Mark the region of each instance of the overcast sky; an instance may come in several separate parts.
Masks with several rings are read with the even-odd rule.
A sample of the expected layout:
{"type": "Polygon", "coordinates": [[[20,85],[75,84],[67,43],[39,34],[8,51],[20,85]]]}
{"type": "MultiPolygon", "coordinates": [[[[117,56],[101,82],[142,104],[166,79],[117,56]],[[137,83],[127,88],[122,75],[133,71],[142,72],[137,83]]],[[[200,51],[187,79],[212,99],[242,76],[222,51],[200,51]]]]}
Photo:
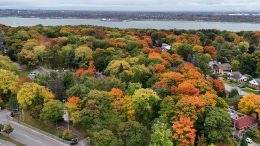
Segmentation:
{"type": "Polygon", "coordinates": [[[41,9],[78,10],[123,10],[144,11],[260,11],[260,0],[0,0],[0,9],[41,9]]]}

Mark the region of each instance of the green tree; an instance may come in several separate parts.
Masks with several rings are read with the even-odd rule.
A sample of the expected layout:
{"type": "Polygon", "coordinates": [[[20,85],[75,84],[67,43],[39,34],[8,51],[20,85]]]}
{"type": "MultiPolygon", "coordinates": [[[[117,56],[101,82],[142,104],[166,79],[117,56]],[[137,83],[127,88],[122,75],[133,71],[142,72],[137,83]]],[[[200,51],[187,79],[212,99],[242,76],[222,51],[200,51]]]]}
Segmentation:
{"type": "Polygon", "coordinates": [[[205,127],[209,142],[211,143],[226,142],[228,138],[230,133],[233,129],[231,127],[231,121],[230,116],[227,111],[224,110],[220,108],[214,108],[206,115],[205,122],[205,127]]]}
{"type": "Polygon", "coordinates": [[[238,46],[239,49],[241,53],[246,53],[248,50],[249,46],[250,46],[248,42],[240,42],[238,46]]]}
{"type": "Polygon", "coordinates": [[[40,118],[43,120],[51,122],[55,122],[61,119],[62,119],[64,112],[64,108],[63,103],[57,100],[50,100],[49,102],[45,103],[42,110],[40,114],[40,118]]]}
{"type": "Polygon", "coordinates": [[[196,61],[195,60],[195,65],[205,74],[209,74],[210,72],[209,67],[208,69],[208,64],[211,59],[212,59],[210,55],[208,54],[196,54],[198,55],[194,55],[196,56],[194,57],[196,61]]]}
{"type": "Polygon", "coordinates": [[[113,111],[113,107],[111,103],[115,100],[115,96],[113,96],[110,92],[104,91],[95,90],[91,90],[83,99],[83,107],[81,111],[80,112],[80,124],[92,130],[100,130],[105,128],[113,131],[117,129],[119,120],[113,111]]]}
{"type": "Polygon", "coordinates": [[[138,83],[133,83],[129,82],[128,85],[128,87],[126,91],[126,95],[133,95],[135,91],[136,90],[142,88],[142,84],[138,83]]]}
{"type": "Polygon", "coordinates": [[[239,61],[234,59],[234,60],[231,61],[232,71],[238,71],[239,70],[240,62],[239,61]]]}
{"type": "Polygon", "coordinates": [[[105,129],[102,130],[97,132],[94,132],[93,135],[93,143],[97,146],[117,146],[119,144],[117,139],[115,135],[114,135],[112,131],[105,129]]]}
{"type": "Polygon", "coordinates": [[[173,111],[175,104],[174,100],[172,96],[168,96],[166,97],[161,101],[160,105],[160,109],[159,113],[160,115],[160,119],[163,119],[161,120],[168,122],[169,124],[172,120],[174,109],[173,111]]]}
{"type": "Polygon", "coordinates": [[[171,135],[172,137],[172,134],[171,129],[168,128],[166,124],[161,122],[162,121],[157,121],[152,127],[151,141],[151,145],[149,146],[171,146],[173,145],[171,135]]]}
{"type": "Polygon", "coordinates": [[[188,60],[188,57],[191,53],[192,55],[192,49],[191,45],[190,45],[186,43],[177,43],[173,45],[173,49],[174,48],[176,53],[181,56],[182,56],[184,60],[188,60]]]}
{"type": "Polygon", "coordinates": [[[139,123],[135,121],[130,121],[126,122],[120,123],[119,128],[119,135],[120,137],[123,141],[123,145],[128,146],[147,146],[148,144],[148,138],[147,136],[148,132],[146,128],[144,127],[139,123]]]}
{"type": "Polygon", "coordinates": [[[154,109],[155,105],[157,104],[160,99],[160,97],[151,89],[144,89],[142,88],[135,91],[132,97],[132,103],[131,101],[130,106],[134,111],[135,109],[136,119],[139,121],[141,121],[147,124],[152,117],[155,112],[154,109]]]}
{"type": "Polygon", "coordinates": [[[260,62],[257,63],[257,67],[256,71],[257,77],[260,77],[260,62]]]}

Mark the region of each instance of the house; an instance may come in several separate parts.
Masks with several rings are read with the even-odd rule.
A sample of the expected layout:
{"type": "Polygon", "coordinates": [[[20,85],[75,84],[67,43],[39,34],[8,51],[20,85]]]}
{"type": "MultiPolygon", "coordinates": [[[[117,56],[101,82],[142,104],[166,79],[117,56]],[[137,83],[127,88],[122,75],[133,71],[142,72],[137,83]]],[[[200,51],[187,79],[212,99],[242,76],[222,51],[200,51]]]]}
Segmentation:
{"type": "Polygon", "coordinates": [[[252,114],[252,116],[243,115],[243,114],[231,109],[230,108],[230,113],[233,127],[235,128],[235,131],[231,134],[237,137],[238,138],[242,138],[244,133],[245,133],[245,131],[251,128],[253,128],[257,127],[258,123],[257,115],[256,113],[252,114]]]}
{"type": "Polygon", "coordinates": [[[260,90],[260,78],[255,78],[257,79],[251,79],[253,80],[249,81],[249,86],[258,90],[260,90]]]}
{"type": "Polygon", "coordinates": [[[169,51],[171,48],[171,46],[165,43],[164,44],[163,42],[161,47],[163,51],[169,51]]]}
{"type": "Polygon", "coordinates": [[[231,65],[228,63],[225,63],[221,64],[214,64],[213,67],[213,72],[219,74],[224,74],[230,72],[231,72],[231,65]]]}
{"type": "Polygon", "coordinates": [[[246,75],[243,75],[239,72],[230,72],[228,73],[227,74],[227,79],[237,82],[241,82],[239,83],[243,82],[247,82],[249,80],[250,76],[251,75],[244,74],[246,75]]]}
{"type": "Polygon", "coordinates": [[[214,60],[211,61],[208,63],[208,67],[213,70],[213,66],[216,64],[218,64],[218,62],[216,61],[212,61],[214,60]]]}

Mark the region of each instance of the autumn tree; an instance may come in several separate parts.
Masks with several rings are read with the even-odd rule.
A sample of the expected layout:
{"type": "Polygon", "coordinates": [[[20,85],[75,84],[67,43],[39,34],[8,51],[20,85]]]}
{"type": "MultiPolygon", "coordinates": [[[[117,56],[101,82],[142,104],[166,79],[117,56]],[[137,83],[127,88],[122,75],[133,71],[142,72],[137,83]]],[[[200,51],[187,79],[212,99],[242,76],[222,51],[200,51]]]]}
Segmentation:
{"type": "Polygon", "coordinates": [[[81,46],[75,49],[75,55],[74,60],[78,62],[79,63],[78,65],[79,67],[83,67],[86,66],[89,61],[93,60],[93,53],[91,49],[89,47],[85,46],[81,46]]]}
{"type": "Polygon", "coordinates": [[[193,126],[193,122],[191,121],[189,117],[180,116],[180,118],[176,121],[174,121],[172,126],[173,132],[172,138],[174,142],[174,144],[181,146],[194,145],[196,135],[195,134],[196,131],[193,126]]]}
{"type": "Polygon", "coordinates": [[[8,96],[12,94],[16,93],[16,87],[18,79],[18,78],[13,72],[6,70],[0,69],[0,99],[3,98],[2,100],[6,101],[8,96]]]}
{"type": "Polygon", "coordinates": [[[30,50],[22,49],[22,50],[18,55],[18,60],[20,64],[28,65],[29,67],[33,67],[37,65],[38,63],[38,59],[37,55],[30,50]]]}
{"type": "Polygon", "coordinates": [[[254,112],[260,113],[260,106],[259,108],[260,100],[260,95],[250,94],[245,95],[242,99],[240,99],[238,106],[239,111],[246,114],[250,114],[254,112]]]}
{"type": "Polygon", "coordinates": [[[2,69],[12,71],[16,71],[17,67],[17,65],[12,62],[9,57],[0,55],[0,69],[2,69]]]}
{"type": "Polygon", "coordinates": [[[41,86],[35,83],[26,83],[22,85],[17,95],[18,103],[20,104],[22,108],[26,110],[30,110],[31,114],[36,117],[39,115],[44,103],[46,103],[51,100],[55,98],[54,97],[53,93],[43,86],[41,86]]]}
{"type": "Polygon", "coordinates": [[[174,110],[174,116],[173,118],[177,120],[181,116],[189,117],[191,121],[195,122],[198,118],[198,116],[199,114],[204,112],[205,111],[205,107],[206,103],[202,98],[195,96],[190,96],[186,97],[184,96],[177,102],[175,107],[174,110]]]}
{"type": "Polygon", "coordinates": [[[131,66],[130,65],[129,63],[123,60],[114,60],[110,62],[107,67],[105,71],[107,73],[111,75],[117,76],[121,73],[126,70],[129,70],[131,66]]]}

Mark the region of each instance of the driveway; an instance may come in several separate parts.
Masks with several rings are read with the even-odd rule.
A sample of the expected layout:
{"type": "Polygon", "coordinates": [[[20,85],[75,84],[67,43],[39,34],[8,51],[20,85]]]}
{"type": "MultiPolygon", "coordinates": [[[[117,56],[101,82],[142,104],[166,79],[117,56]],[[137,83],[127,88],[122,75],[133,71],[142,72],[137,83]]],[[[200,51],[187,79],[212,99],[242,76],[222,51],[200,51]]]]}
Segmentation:
{"type": "Polygon", "coordinates": [[[6,111],[0,111],[0,123],[5,124],[10,124],[14,129],[14,130],[10,135],[11,138],[24,144],[27,146],[69,146],[55,139],[38,132],[34,130],[24,126],[18,123],[11,120],[9,116],[10,112],[6,111]]]}
{"type": "Polygon", "coordinates": [[[233,89],[237,89],[238,93],[243,96],[247,94],[248,94],[248,93],[242,90],[238,87],[236,86],[232,86],[227,84],[223,84],[225,85],[225,90],[229,92],[233,89]]]}
{"type": "Polygon", "coordinates": [[[250,146],[260,146],[260,144],[258,144],[254,142],[250,144],[247,145],[250,146]]]}

